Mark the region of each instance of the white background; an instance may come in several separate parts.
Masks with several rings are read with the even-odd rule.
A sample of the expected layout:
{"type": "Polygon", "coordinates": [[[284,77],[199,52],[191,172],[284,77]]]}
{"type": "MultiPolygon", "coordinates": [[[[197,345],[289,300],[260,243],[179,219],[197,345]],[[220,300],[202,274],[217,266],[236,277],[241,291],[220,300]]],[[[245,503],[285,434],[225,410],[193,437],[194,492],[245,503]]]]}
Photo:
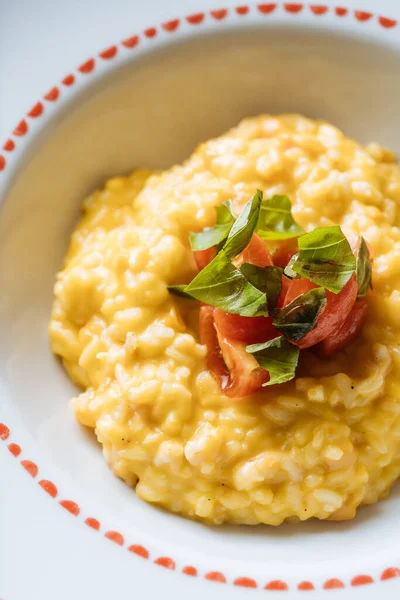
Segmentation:
{"type": "MultiPolygon", "coordinates": [[[[7,450],[5,443],[0,443],[0,599],[5,600],[106,600],[123,597],[115,588],[115,581],[123,582],[124,600],[140,598],[145,600],[160,597],[160,589],[164,590],[163,597],[188,598],[187,579],[146,563],[106,541],[93,541],[99,534],[86,529],[52,500],[33,482],[7,450]],[[146,588],[136,583],[135,572],[139,569],[143,575],[148,571],[146,588]]],[[[66,74],[98,51],[147,27],[177,16],[206,9],[234,6],[244,2],[228,0],[0,0],[0,140],[4,140],[30,107],[66,74]]],[[[238,589],[196,580],[189,588],[191,600],[197,600],[207,595],[211,598],[263,598],[267,592],[238,589]]],[[[324,0],[324,4],[336,4],[373,11],[391,17],[397,0],[346,0],[335,2],[324,0]]],[[[391,599],[395,582],[390,582],[378,590],[375,586],[351,591],[351,598],[373,599],[378,594],[391,599]]],[[[331,597],[347,598],[343,591],[329,593],[331,597]]],[[[269,592],[267,597],[283,596],[269,592]]]]}

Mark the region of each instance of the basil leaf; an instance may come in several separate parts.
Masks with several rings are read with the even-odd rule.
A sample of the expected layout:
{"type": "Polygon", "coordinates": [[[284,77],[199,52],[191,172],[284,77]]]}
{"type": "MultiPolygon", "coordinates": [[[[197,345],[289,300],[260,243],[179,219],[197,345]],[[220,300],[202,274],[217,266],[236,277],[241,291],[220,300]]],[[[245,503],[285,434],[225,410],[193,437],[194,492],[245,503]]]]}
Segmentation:
{"type": "Polygon", "coordinates": [[[253,316],[268,315],[266,294],[255,287],[248,281],[241,271],[234,266],[222,249],[215,258],[185,287],[184,291],[191,296],[203,302],[222,309],[229,313],[245,316],[253,316]]]}
{"type": "Polygon", "coordinates": [[[167,286],[168,291],[176,295],[189,299],[193,300],[193,297],[186,293],[185,292],[186,284],[181,284],[183,285],[175,285],[167,286]]]}
{"type": "Polygon", "coordinates": [[[274,195],[273,197],[263,200],[261,205],[259,221],[257,227],[257,233],[261,238],[269,240],[280,240],[293,238],[302,235],[304,231],[295,221],[291,212],[291,202],[287,195],[274,195]]]}
{"type": "Polygon", "coordinates": [[[216,223],[214,227],[210,227],[196,233],[190,233],[189,237],[191,249],[194,251],[201,251],[220,244],[225,241],[229,233],[236,218],[232,207],[232,203],[229,199],[229,201],[222,203],[222,205],[216,208],[216,223]]]}
{"type": "Polygon", "coordinates": [[[293,270],[293,266],[296,261],[298,258],[298,253],[294,255],[293,255],[290,260],[288,264],[286,266],[284,270],[284,274],[288,277],[292,279],[295,279],[300,278],[300,275],[293,270]]]}
{"type": "Polygon", "coordinates": [[[312,232],[303,235],[298,239],[299,251],[291,267],[297,274],[337,294],[343,289],[355,271],[356,261],[350,245],[339,226],[315,228],[312,232]]]}
{"type": "Polygon", "coordinates": [[[251,345],[246,347],[246,351],[254,355],[260,366],[269,372],[270,378],[268,382],[262,385],[264,387],[279,384],[289,381],[295,377],[295,372],[298,362],[300,350],[289,342],[284,336],[280,336],[265,343],[251,345]]]}
{"type": "Polygon", "coordinates": [[[267,299],[268,310],[271,311],[276,307],[282,288],[282,269],[275,266],[268,266],[264,268],[253,265],[245,262],[240,268],[240,270],[251,284],[262,292],[266,293],[267,299]]]}
{"type": "Polygon", "coordinates": [[[372,287],[372,267],[371,263],[369,250],[364,238],[361,235],[360,240],[360,244],[356,261],[356,278],[358,286],[358,293],[357,298],[361,299],[366,296],[368,291],[368,287],[372,287]]]}
{"type": "Polygon", "coordinates": [[[321,311],[325,307],[327,300],[324,288],[314,288],[296,298],[284,308],[275,309],[272,314],[273,325],[289,339],[295,342],[299,341],[314,328],[318,317],[321,311]]]}
{"type": "Polygon", "coordinates": [[[262,200],[262,192],[259,189],[246,204],[239,215],[231,229],[223,249],[227,257],[231,260],[241,253],[249,243],[257,224],[259,218],[260,208],[262,200]]]}

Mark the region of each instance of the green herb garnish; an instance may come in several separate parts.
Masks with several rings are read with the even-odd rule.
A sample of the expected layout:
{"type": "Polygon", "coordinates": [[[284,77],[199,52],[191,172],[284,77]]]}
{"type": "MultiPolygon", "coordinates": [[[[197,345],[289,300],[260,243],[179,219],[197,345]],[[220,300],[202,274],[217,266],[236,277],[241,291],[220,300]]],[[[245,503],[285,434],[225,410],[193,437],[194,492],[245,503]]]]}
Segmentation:
{"type": "Polygon", "coordinates": [[[230,230],[228,237],[223,247],[223,250],[228,259],[232,260],[242,252],[246,248],[250,241],[257,225],[259,217],[262,198],[262,192],[259,189],[246,204],[230,230]]]}
{"type": "Polygon", "coordinates": [[[326,305],[326,294],[324,288],[315,288],[297,297],[293,301],[283,308],[275,309],[272,314],[273,325],[289,339],[295,342],[299,341],[314,328],[318,317],[321,311],[326,305]]]}
{"type": "Polygon", "coordinates": [[[184,289],[185,293],[205,303],[222,309],[227,312],[244,316],[253,316],[268,315],[267,300],[266,294],[250,283],[242,272],[231,263],[223,249],[217,255],[184,289]]]}
{"type": "Polygon", "coordinates": [[[303,235],[298,239],[299,253],[293,257],[285,271],[289,277],[291,270],[300,275],[336,294],[342,290],[355,272],[356,260],[350,245],[339,226],[316,228],[311,232],[303,235]]]}
{"type": "Polygon", "coordinates": [[[272,315],[272,324],[282,335],[264,343],[247,346],[246,350],[254,356],[262,368],[268,371],[270,378],[266,386],[283,383],[294,378],[300,350],[295,344],[303,339],[316,325],[319,316],[327,304],[326,289],[338,295],[355,273],[358,286],[358,298],[363,298],[371,285],[371,263],[367,243],[361,238],[357,261],[346,237],[339,226],[317,228],[309,233],[304,233],[292,216],[289,197],[282,195],[263,200],[262,192],[258,189],[236,218],[229,200],[216,209],[216,225],[190,235],[191,250],[202,251],[215,246],[217,255],[188,285],[176,285],[167,287],[170,291],[183,297],[198,300],[221,309],[228,313],[249,317],[272,315]],[[260,267],[246,263],[237,268],[232,262],[247,248],[255,231],[263,240],[276,241],[298,238],[298,252],[293,256],[284,270],[275,266],[260,267]],[[283,272],[291,279],[303,277],[319,286],[299,296],[283,308],[276,308],[281,293],[283,272]]]}
{"type": "Polygon", "coordinates": [[[246,347],[247,352],[253,354],[260,366],[269,372],[270,380],[266,383],[262,387],[283,383],[289,381],[295,377],[295,373],[298,362],[299,354],[300,350],[288,341],[284,336],[281,336],[260,344],[254,344],[246,347]]]}
{"type": "Polygon", "coordinates": [[[198,251],[205,250],[214,246],[217,246],[224,242],[228,236],[236,217],[233,211],[232,203],[229,199],[227,202],[222,203],[222,205],[216,208],[216,223],[214,227],[208,227],[197,233],[190,233],[189,236],[190,244],[193,251],[198,251]]]}
{"type": "Polygon", "coordinates": [[[358,286],[358,293],[357,298],[360,299],[366,296],[368,291],[368,287],[372,289],[372,267],[371,263],[369,250],[367,245],[363,237],[361,235],[360,240],[360,244],[356,261],[356,278],[358,286]]]}
{"type": "Polygon", "coordinates": [[[291,212],[291,202],[287,195],[276,195],[262,201],[259,220],[256,231],[260,237],[266,240],[281,240],[293,238],[302,235],[304,231],[295,221],[291,212]]]}
{"type": "Polygon", "coordinates": [[[245,262],[239,269],[249,282],[255,287],[266,294],[267,300],[268,310],[271,311],[276,307],[282,288],[282,277],[283,269],[275,266],[259,267],[245,262]]]}

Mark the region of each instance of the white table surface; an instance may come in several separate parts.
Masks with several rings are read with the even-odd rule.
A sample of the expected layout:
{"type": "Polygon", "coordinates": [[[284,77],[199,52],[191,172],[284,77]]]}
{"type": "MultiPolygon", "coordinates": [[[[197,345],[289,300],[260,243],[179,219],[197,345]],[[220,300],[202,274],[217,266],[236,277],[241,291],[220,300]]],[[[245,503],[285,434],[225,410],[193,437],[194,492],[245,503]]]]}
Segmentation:
{"type": "MultiPolygon", "coordinates": [[[[63,511],[37,486],[32,495],[32,483],[23,469],[17,467],[5,444],[0,444],[0,599],[8,600],[114,600],[114,579],[126,581],[126,600],[137,598],[148,600],[156,597],[151,581],[163,581],[166,597],[182,598],[184,578],[144,562],[140,563],[141,572],[149,570],[147,589],[143,590],[135,586],[135,570],[139,565],[112,544],[92,544],[90,539],[95,533],[88,529],[83,531],[69,514],[63,511]],[[60,536],[59,523],[61,518],[67,525],[60,536]],[[30,597],[26,598],[26,580],[31,583],[30,597]],[[93,593],[83,593],[89,581],[93,593]],[[18,519],[10,518],[11,508],[18,519]],[[38,549],[37,539],[43,542],[38,549]]],[[[94,53],[149,26],[176,16],[209,8],[229,7],[241,4],[238,0],[0,0],[0,139],[5,140],[11,130],[37,99],[73,68],[94,53]]],[[[339,5],[373,11],[390,17],[398,0],[324,0],[324,4],[339,5]]],[[[378,591],[375,586],[352,590],[354,599],[373,600],[378,592],[392,598],[394,582],[388,582],[378,591]]],[[[199,600],[207,594],[214,599],[214,583],[198,581],[192,587],[191,600],[199,600]]],[[[248,591],[222,585],[217,598],[249,598],[248,591]]],[[[251,598],[265,597],[266,592],[251,590],[251,598]]],[[[275,598],[283,595],[269,592],[268,597],[275,598]]],[[[313,598],[320,598],[320,593],[313,593],[313,598]]],[[[292,594],[284,593],[286,599],[292,594]]]]}

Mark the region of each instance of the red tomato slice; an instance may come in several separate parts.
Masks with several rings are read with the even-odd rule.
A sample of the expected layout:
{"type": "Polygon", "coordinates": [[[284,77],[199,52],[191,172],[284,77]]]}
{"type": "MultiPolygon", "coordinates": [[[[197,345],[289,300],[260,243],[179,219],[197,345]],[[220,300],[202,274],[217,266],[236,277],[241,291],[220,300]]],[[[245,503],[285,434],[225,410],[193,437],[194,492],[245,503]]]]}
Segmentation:
{"type": "Polygon", "coordinates": [[[269,381],[269,374],[266,370],[261,368],[255,358],[250,354],[246,352],[246,343],[230,340],[226,338],[220,337],[219,342],[223,357],[230,373],[230,377],[226,386],[222,386],[223,392],[226,395],[233,398],[241,398],[252,394],[260,390],[263,384],[269,381]]]}
{"type": "Polygon", "coordinates": [[[199,326],[201,343],[207,346],[207,366],[227,396],[237,398],[247,396],[261,389],[263,383],[269,380],[269,373],[261,368],[254,357],[246,351],[246,343],[230,340],[224,337],[218,338],[214,322],[214,314],[215,308],[210,306],[201,306],[200,311],[199,326]]]}
{"type": "MultiPolygon", "coordinates": [[[[356,300],[358,288],[356,283],[355,274],[338,295],[326,290],[327,303],[319,315],[315,327],[298,342],[293,342],[301,349],[307,348],[320,342],[329,336],[337,329],[341,327],[343,323],[347,318],[356,300]]],[[[294,279],[289,286],[285,299],[284,306],[286,306],[299,295],[319,286],[305,279],[294,279]]]]}
{"type": "MultiPolygon", "coordinates": [[[[216,309],[214,313],[214,320],[220,339],[225,338],[238,341],[246,342],[247,344],[258,343],[271,339],[280,335],[278,331],[273,327],[271,317],[246,317],[230,314],[220,309],[216,309]]],[[[270,266],[273,264],[270,254],[261,238],[257,235],[253,234],[251,241],[243,252],[236,264],[249,263],[261,267],[270,266]]]]}
{"type": "MultiPolygon", "coordinates": [[[[234,261],[237,266],[240,266],[244,263],[249,263],[261,267],[271,266],[274,264],[271,255],[262,240],[257,234],[253,234],[252,238],[248,245],[239,257],[234,261]]],[[[205,250],[192,252],[199,270],[201,270],[207,266],[216,256],[216,247],[212,247],[205,250]]]]}
{"type": "Polygon", "coordinates": [[[220,309],[215,309],[214,316],[214,320],[219,336],[239,341],[245,342],[248,344],[260,343],[279,336],[280,334],[273,325],[271,317],[245,317],[238,315],[229,314],[220,309]]]}
{"type": "Polygon", "coordinates": [[[294,299],[310,290],[319,287],[307,279],[303,278],[293,279],[287,287],[287,292],[284,301],[283,306],[287,305],[294,300],[294,299]]]}
{"type": "Polygon", "coordinates": [[[285,299],[288,291],[288,289],[292,282],[289,278],[284,275],[282,275],[282,286],[280,295],[278,300],[277,307],[280,308],[284,306],[285,299]]]}
{"type": "Polygon", "coordinates": [[[214,246],[205,250],[198,251],[194,251],[193,253],[195,261],[199,269],[200,270],[204,269],[216,256],[216,250],[214,246]]]}
{"type": "Polygon", "coordinates": [[[274,264],[271,255],[262,239],[256,234],[253,235],[248,245],[243,252],[240,258],[241,262],[239,264],[248,263],[261,267],[271,266],[274,264]]]}
{"type": "Polygon", "coordinates": [[[353,341],[358,335],[363,326],[367,316],[368,310],[368,304],[365,298],[355,302],[348,316],[344,321],[341,326],[327,337],[319,344],[318,349],[323,356],[328,357],[334,353],[342,349],[353,341]]]}
{"type": "Polygon", "coordinates": [[[222,357],[216,330],[214,323],[214,314],[215,308],[208,305],[204,305],[200,307],[199,320],[199,329],[200,343],[207,346],[207,367],[221,384],[222,387],[227,385],[229,378],[229,372],[222,357]]]}
{"type": "Polygon", "coordinates": [[[288,240],[285,240],[280,243],[278,248],[272,253],[273,264],[282,268],[286,267],[293,255],[298,252],[298,244],[297,239],[292,239],[288,240]]]}

